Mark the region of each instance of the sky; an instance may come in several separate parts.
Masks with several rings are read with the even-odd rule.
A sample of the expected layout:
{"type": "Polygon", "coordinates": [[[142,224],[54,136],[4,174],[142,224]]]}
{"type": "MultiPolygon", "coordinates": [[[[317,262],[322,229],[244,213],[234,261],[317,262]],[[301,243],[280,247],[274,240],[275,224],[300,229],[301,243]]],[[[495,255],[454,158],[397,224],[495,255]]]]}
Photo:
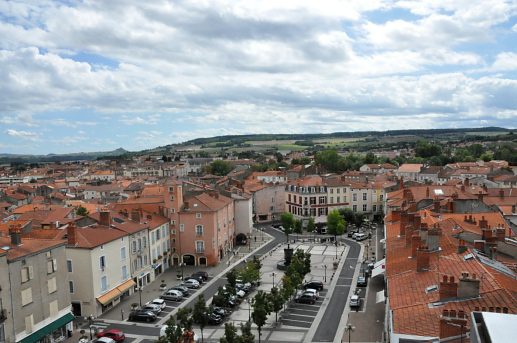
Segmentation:
{"type": "Polygon", "coordinates": [[[322,133],[344,131],[478,127],[488,126],[517,127],[517,0],[403,0],[319,0],[199,0],[177,1],[108,0],[58,1],[36,0],[21,1],[1,0],[0,8],[0,153],[38,154],[112,150],[121,147],[133,151],[214,135],[266,133],[322,133]]]}

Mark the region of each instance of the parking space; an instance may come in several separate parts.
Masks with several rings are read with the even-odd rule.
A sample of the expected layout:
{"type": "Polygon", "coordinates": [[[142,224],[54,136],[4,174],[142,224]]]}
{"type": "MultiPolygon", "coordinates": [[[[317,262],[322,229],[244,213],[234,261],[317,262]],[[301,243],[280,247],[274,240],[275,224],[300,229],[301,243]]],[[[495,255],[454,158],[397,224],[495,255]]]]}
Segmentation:
{"type": "Polygon", "coordinates": [[[303,328],[310,328],[327,294],[327,290],[324,289],[319,292],[319,297],[317,301],[313,305],[309,304],[303,304],[292,301],[284,312],[281,319],[282,324],[284,325],[303,328]]]}

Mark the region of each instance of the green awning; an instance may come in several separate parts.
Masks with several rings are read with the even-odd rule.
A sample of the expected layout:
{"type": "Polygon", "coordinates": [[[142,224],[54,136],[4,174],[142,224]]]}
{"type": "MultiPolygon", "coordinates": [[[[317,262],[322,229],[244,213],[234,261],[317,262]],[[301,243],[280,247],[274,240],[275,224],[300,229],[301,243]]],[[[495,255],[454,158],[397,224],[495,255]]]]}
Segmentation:
{"type": "Polygon", "coordinates": [[[21,343],[32,343],[36,342],[40,340],[47,335],[48,335],[56,330],[74,320],[75,316],[71,313],[67,313],[67,314],[51,323],[35,332],[18,342],[21,343]]]}

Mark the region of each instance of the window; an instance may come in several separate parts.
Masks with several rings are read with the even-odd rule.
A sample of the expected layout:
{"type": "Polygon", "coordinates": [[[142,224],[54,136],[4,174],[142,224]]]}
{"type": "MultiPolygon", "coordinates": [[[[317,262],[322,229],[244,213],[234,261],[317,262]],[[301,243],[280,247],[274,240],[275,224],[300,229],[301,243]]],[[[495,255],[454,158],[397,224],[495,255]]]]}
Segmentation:
{"type": "Polygon", "coordinates": [[[105,269],[106,265],[106,263],[105,256],[101,256],[99,261],[100,263],[100,269],[103,270],[105,269]]]}
{"type": "Polygon", "coordinates": [[[74,293],[74,283],[73,281],[69,281],[69,291],[70,293],[74,293]]]}
{"type": "Polygon", "coordinates": [[[144,255],[144,265],[147,265],[148,263],[148,259],[147,255],[144,255]]]}
{"type": "Polygon", "coordinates": [[[382,200],[383,202],[383,194],[381,194],[379,198],[381,202],[382,200]]]}
{"type": "Polygon", "coordinates": [[[126,259],[126,247],[121,247],[120,251],[120,255],[121,259],[122,260],[126,259]]]}
{"type": "Polygon", "coordinates": [[[128,277],[127,266],[123,265],[125,266],[122,266],[121,270],[122,274],[122,281],[126,280],[128,277]]]}
{"type": "Polygon", "coordinates": [[[340,196],[338,196],[337,199],[337,203],[340,203],[340,196]]]}
{"type": "Polygon", "coordinates": [[[363,204],[363,212],[366,212],[367,210],[367,204],[363,204]]]}
{"type": "Polygon", "coordinates": [[[180,224],[180,232],[184,232],[184,224],[180,224]]]}
{"type": "Polygon", "coordinates": [[[376,205],[373,205],[372,209],[374,213],[375,211],[376,213],[376,205]]]}
{"type": "Polygon", "coordinates": [[[21,302],[22,306],[24,306],[33,302],[32,297],[32,288],[28,288],[26,289],[21,291],[21,302]]]}
{"type": "Polygon", "coordinates": [[[315,205],[316,203],[316,197],[310,197],[310,205],[315,205]]]}
{"type": "Polygon", "coordinates": [[[69,272],[73,272],[73,269],[72,260],[67,260],[67,271],[69,272]]]}
{"type": "Polygon", "coordinates": [[[56,292],[57,290],[56,278],[55,277],[48,280],[47,279],[48,293],[50,294],[56,292]]]}
{"type": "Polygon", "coordinates": [[[26,266],[28,267],[23,267],[21,270],[21,281],[22,283],[27,282],[32,279],[33,279],[33,267],[31,266],[26,266]]]}
{"type": "Polygon", "coordinates": [[[330,188],[330,194],[333,194],[334,193],[334,189],[332,188],[330,188]]]}
{"type": "Polygon", "coordinates": [[[25,317],[25,330],[28,332],[32,332],[34,324],[33,314],[30,315],[25,317]]]}
{"type": "Polygon", "coordinates": [[[176,235],[176,230],[174,229],[171,230],[171,235],[176,235]]]}
{"type": "Polygon", "coordinates": [[[291,202],[291,194],[288,194],[288,202],[291,202]]]}
{"type": "Polygon", "coordinates": [[[138,238],[138,251],[141,251],[142,249],[142,242],[141,238],[138,238]]]}
{"type": "Polygon", "coordinates": [[[107,276],[102,276],[100,280],[101,286],[101,291],[103,292],[107,290],[108,286],[107,280],[107,276]]]}
{"type": "Polygon", "coordinates": [[[156,230],[155,232],[156,238],[156,240],[159,240],[161,236],[161,234],[160,230],[156,230]]]}
{"type": "Polygon", "coordinates": [[[197,219],[202,218],[202,214],[200,213],[196,213],[196,217],[197,219]]]}
{"type": "Polygon", "coordinates": [[[47,261],[47,274],[50,274],[55,272],[56,270],[57,272],[57,260],[55,259],[50,259],[48,260],[47,261]]]}
{"type": "Polygon", "coordinates": [[[132,252],[135,253],[136,253],[137,248],[137,244],[136,241],[133,241],[132,244],[132,252]]]}
{"type": "Polygon", "coordinates": [[[363,200],[367,200],[367,193],[363,193],[363,200]]]}
{"type": "Polygon", "coordinates": [[[59,301],[55,300],[49,303],[49,312],[51,317],[57,316],[58,312],[59,312],[58,307],[58,302],[59,301]]]}
{"type": "Polygon", "coordinates": [[[319,198],[319,204],[325,204],[326,202],[326,197],[322,196],[320,197],[319,198]]]}
{"type": "Polygon", "coordinates": [[[357,195],[355,192],[353,195],[353,200],[354,202],[357,201],[357,195]]]}
{"type": "Polygon", "coordinates": [[[340,194],[340,188],[337,188],[337,194],[340,194]]]}
{"type": "Polygon", "coordinates": [[[297,197],[295,194],[293,197],[293,202],[296,203],[297,201],[297,197]]]}
{"type": "Polygon", "coordinates": [[[204,241],[196,241],[196,253],[203,253],[204,251],[204,241]]]}
{"type": "Polygon", "coordinates": [[[357,212],[357,205],[353,205],[353,212],[357,212]]]}
{"type": "Polygon", "coordinates": [[[147,244],[147,237],[143,237],[142,240],[143,244],[143,248],[146,248],[147,244]]]}

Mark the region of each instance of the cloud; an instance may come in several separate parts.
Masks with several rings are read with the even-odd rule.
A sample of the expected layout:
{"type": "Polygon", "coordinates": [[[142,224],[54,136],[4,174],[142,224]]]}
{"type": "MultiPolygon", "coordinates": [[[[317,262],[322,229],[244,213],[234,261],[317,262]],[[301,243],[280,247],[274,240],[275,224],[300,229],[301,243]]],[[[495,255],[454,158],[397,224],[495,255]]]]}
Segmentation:
{"type": "Polygon", "coordinates": [[[509,52],[502,52],[497,55],[495,60],[491,68],[492,70],[497,71],[517,71],[517,53],[509,52]]]}
{"type": "Polygon", "coordinates": [[[4,132],[8,135],[14,137],[30,140],[35,140],[39,137],[38,136],[36,133],[28,131],[18,130],[12,129],[8,129],[4,132]]]}

